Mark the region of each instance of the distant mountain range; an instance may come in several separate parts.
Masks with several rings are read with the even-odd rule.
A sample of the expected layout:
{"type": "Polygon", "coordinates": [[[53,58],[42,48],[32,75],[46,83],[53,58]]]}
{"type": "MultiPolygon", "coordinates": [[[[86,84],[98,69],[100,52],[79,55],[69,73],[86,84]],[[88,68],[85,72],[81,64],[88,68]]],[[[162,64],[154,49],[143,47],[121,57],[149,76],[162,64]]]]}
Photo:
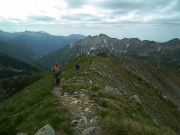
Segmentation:
{"type": "MultiPolygon", "coordinates": [[[[0,41],[1,39],[0,46],[1,48],[0,52],[2,52],[14,57],[14,55],[11,55],[11,52],[15,53],[15,52],[20,54],[18,55],[21,55],[21,50],[23,50],[25,54],[30,55],[30,57],[26,59],[24,57],[22,53],[22,56],[24,59],[21,58],[21,60],[29,61],[33,61],[30,59],[37,59],[37,57],[47,54],[51,51],[59,49],[74,42],[76,42],[85,38],[85,36],[77,34],[73,34],[68,36],[59,36],[51,35],[47,33],[42,31],[38,32],[31,31],[17,32],[11,33],[5,32],[0,30],[0,41]],[[6,44],[6,48],[7,48],[7,46],[14,45],[12,49],[12,47],[9,47],[9,49],[2,49],[4,46],[2,48],[2,44],[4,45],[6,44]],[[20,50],[20,51],[17,52],[17,50],[20,50]],[[20,48],[21,46],[22,48],[22,49],[20,48]]],[[[20,58],[16,56],[16,58],[17,58],[19,59],[20,58]]]]}
{"type": "Polygon", "coordinates": [[[62,66],[79,55],[84,54],[96,55],[100,53],[105,52],[123,56],[127,56],[146,61],[147,62],[154,66],[164,65],[174,67],[180,66],[180,40],[176,38],[166,42],[161,43],[159,42],[145,40],[141,41],[140,39],[136,38],[126,38],[120,39],[108,37],[106,34],[102,34],[95,36],[90,36],[86,37],[78,34],[74,35],[66,36],[57,36],[51,35],[45,32],[34,32],[30,31],[10,33],[2,31],[0,31],[0,52],[1,52],[18,59],[27,62],[34,62],[44,67],[45,68],[50,69],[54,61],[58,61],[62,66]]]}
{"type": "Polygon", "coordinates": [[[176,38],[171,40],[167,42],[161,43],[153,41],[144,40],[142,41],[137,38],[125,38],[120,40],[115,38],[108,37],[108,36],[104,34],[99,34],[101,35],[93,36],[89,36],[84,39],[77,42],[76,43],[72,43],[69,45],[56,51],[54,51],[44,56],[37,61],[41,65],[46,68],[49,68],[50,66],[53,62],[55,60],[59,61],[62,65],[68,62],[79,55],[84,54],[96,55],[103,52],[106,52],[118,55],[131,57],[146,61],[147,62],[154,66],[164,65],[174,67],[180,66],[180,40],[176,38]]]}

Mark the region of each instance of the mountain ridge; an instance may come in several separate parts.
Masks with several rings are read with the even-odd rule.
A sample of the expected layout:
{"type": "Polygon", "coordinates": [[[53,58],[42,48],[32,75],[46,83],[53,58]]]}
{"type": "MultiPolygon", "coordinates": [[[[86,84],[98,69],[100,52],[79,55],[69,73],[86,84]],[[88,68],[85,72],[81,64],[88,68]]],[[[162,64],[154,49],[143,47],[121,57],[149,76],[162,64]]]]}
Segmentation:
{"type": "Polygon", "coordinates": [[[55,81],[52,73],[50,73],[37,82],[28,87],[5,101],[4,103],[0,104],[0,111],[3,115],[0,115],[0,121],[3,121],[7,128],[0,128],[0,133],[15,133],[17,130],[25,133],[32,134],[40,128],[48,123],[54,127],[56,132],[64,131],[68,134],[72,134],[67,128],[74,128],[80,131],[86,130],[85,121],[80,118],[83,111],[83,118],[87,117],[87,123],[90,124],[87,110],[81,106],[76,109],[80,111],[76,116],[67,115],[70,110],[65,109],[64,113],[58,111],[66,105],[70,106],[72,104],[67,104],[76,99],[77,103],[77,106],[81,104],[84,105],[95,103],[98,105],[96,114],[99,117],[98,124],[103,132],[108,135],[117,134],[127,134],[131,135],[136,134],[145,134],[150,135],[169,134],[176,135],[180,133],[179,127],[180,125],[179,103],[180,95],[175,89],[179,90],[180,72],[180,68],[168,68],[164,66],[154,67],[144,61],[125,56],[120,56],[107,53],[101,53],[100,55],[94,56],[83,54],[67,63],[63,67],[62,77],[67,79],[62,85],[61,88],[55,86],[55,81]],[[52,96],[52,92],[55,87],[60,95],[60,97],[64,99],[63,102],[52,96]],[[91,101],[88,103],[81,98],[84,94],[85,91],[91,101]],[[76,74],[75,69],[75,65],[77,62],[80,66],[79,74],[76,74]],[[74,120],[76,120],[74,127],[70,126],[69,123],[74,120]],[[13,122],[9,117],[12,116],[13,122]],[[170,79],[169,83],[165,82],[170,79]],[[6,104],[6,108],[2,106],[6,104]],[[66,126],[66,130],[62,127],[66,126]],[[65,115],[71,118],[64,117],[65,115]],[[78,96],[77,93],[81,93],[78,96]],[[57,115],[56,112],[60,112],[57,115]]]}
{"type": "Polygon", "coordinates": [[[154,66],[164,65],[167,66],[172,67],[176,67],[180,66],[180,59],[179,61],[180,53],[180,40],[176,38],[166,42],[162,43],[158,43],[154,41],[143,40],[143,41],[137,38],[124,38],[120,40],[116,38],[111,38],[104,34],[99,34],[101,35],[93,36],[88,36],[84,39],[66,46],[66,47],[60,49],[52,52],[48,54],[44,57],[43,55],[37,62],[42,64],[40,65],[48,69],[50,67],[45,64],[51,65],[55,59],[61,63],[62,65],[76,57],[82,54],[86,54],[95,55],[105,52],[114,54],[122,56],[127,56],[146,61],[147,62],[154,66]],[[71,55],[71,58],[69,58],[69,55],[71,55]],[[48,61],[46,61],[46,58],[48,58],[48,61]],[[65,52],[62,50],[66,50],[65,52]],[[62,58],[61,60],[61,56],[63,56],[62,58]]]}
{"type": "Polygon", "coordinates": [[[52,35],[48,33],[40,31],[41,32],[29,31],[25,30],[27,31],[21,32],[16,32],[12,33],[1,31],[0,32],[0,40],[2,40],[10,44],[17,45],[28,48],[29,49],[36,53],[36,55],[41,56],[46,54],[50,52],[51,51],[56,50],[69,44],[72,42],[75,42],[85,38],[85,36],[78,34],[74,34],[67,36],[58,36],[52,35]]]}

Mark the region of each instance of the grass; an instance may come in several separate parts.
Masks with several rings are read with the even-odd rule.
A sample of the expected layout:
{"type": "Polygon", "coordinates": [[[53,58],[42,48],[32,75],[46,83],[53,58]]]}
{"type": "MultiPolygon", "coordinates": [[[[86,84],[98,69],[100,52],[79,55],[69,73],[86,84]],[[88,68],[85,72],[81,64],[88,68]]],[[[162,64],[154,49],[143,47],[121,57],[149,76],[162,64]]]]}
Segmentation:
{"type": "Polygon", "coordinates": [[[48,123],[48,124],[52,125],[55,129],[56,130],[62,130],[67,133],[69,134],[73,134],[72,129],[68,128],[67,124],[66,124],[69,119],[64,113],[63,109],[59,108],[58,101],[52,94],[51,92],[53,88],[54,84],[54,82],[52,74],[49,74],[44,77],[38,81],[31,85],[27,87],[18,93],[4,101],[5,102],[0,103],[0,134],[16,134],[20,132],[24,132],[28,134],[33,134],[39,129],[48,123]]]}
{"type": "Polygon", "coordinates": [[[132,99],[130,94],[128,100],[126,95],[125,97],[122,96],[118,96],[116,93],[112,92],[107,92],[104,90],[99,90],[98,93],[96,98],[97,98],[99,105],[107,109],[105,110],[99,110],[99,114],[101,117],[100,125],[105,133],[107,135],[170,135],[168,134],[176,135],[176,133],[170,129],[166,127],[156,125],[144,111],[144,109],[142,105],[138,103],[137,103],[132,99]]]}
{"type": "MultiPolygon", "coordinates": [[[[16,134],[22,132],[24,132],[28,134],[33,134],[39,129],[48,123],[49,124],[57,130],[61,130],[65,132],[70,135],[74,133],[73,132],[71,128],[69,128],[67,122],[69,122],[69,117],[65,114],[63,109],[59,107],[58,100],[55,96],[52,95],[51,91],[52,91],[55,84],[55,81],[52,73],[49,73],[46,75],[38,81],[27,87],[13,96],[8,98],[8,99],[3,102],[0,103],[0,134],[16,134]]],[[[75,64],[81,59],[80,66],[80,72],[84,71],[87,66],[88,66],[90,61],[86,61],[86,56],[82,56],[66,65],[63,69],[62,77],[66,77],[67,80],[75,76],[76,76],[75,68],[75,64]],[[83,62],[85,63],[81,65],[82,61],[83,62]]],[[[78,79],[86,75],[80,74],[73,81],[77,83],[72,83],[69,85],[63,85],[63,89],[68,92],[72,92],[75,90],[82,88],[87,88],[86,84],[76,82],[77,78],[78,79]]],[[[86,83],[89,80],[86,80],[87,78],[85,79],[86,83]]]]}
{"type": "Polygon", "coordinates": [[[104,127],[107,131],[108,128],[108,134],[119,135],[164,135],[175,134],[175,133],[169,130],[165,129],[160,129],[157,127],[149,125],[149,123],[145,123],[143,124],[136,121],[132,119],[128,118],[122,118],[120,119],[116,117],[114,118],[110,117],[106,117],[104,120],[104,122],[109,123],[104,127]]]}
{"type": "MultiPolygon", "coordinates": [[[[164,134],[178,134],[175,132],[179,132],[178,126],[180,123],[178,122],[180,117],[177,108],[173,103],[162,98],[162,94],[149,83],[148,83],[141,77],[136,75],[124,68],[118,63],[119,59],[113,56],[113,60],[108,59],[108,57],[102,58],[103,57],[95,58],[93,61],[95,69],[99,71],[92,72],[91,77],[97,81],[101,86],[101,88],[107,85],[117,88],[123,92],[123,96],[121,97],[114,92],[110,93],[101,89],[95,92],[97,93],[91,92],[90,96],[97,100],[99,104],[103,107],[107,108],[107,110],[103,110],[98,113],[102,116],[101,125],[104,131],[109,135],[114,134],[114,135],[119,134],[157,134],[155,135],[164,134]],[[119,117],[121,120],[122,118],[128,121],[133,124],[133,122],[140,126],[133,129],[133,133],[124,131],[123,128],[120,132],[119,130],[115,131],[114,129],[117,125],[117,129],[121,129],[124,125],[119,121],[119,117]],[[140,104],[132,100],[132,95],[137,94],[143,102],[143,106],[140,104]],[[153,121],[152,118],[156,118],[160,125],[156,125],[153,121]],[[111,123],[114,121],[114,124],[111,123]],[[141,132],[138,130],[141,129],[141,132]],[[149,131],[145,130],[149,129],[149,131]]],[[[131,62],[137,64],[138,62],[132,61],[128,58],[124,58],[124,61],[121,61],[121,63],[129,61],[125,59],[127,59],[131,62]]],[[[142,65],[142,61],[138,61],[140,66],[142,65]]],[[[143,63],[144,67],[147,65],[143,63]]],[[[130,127],[133,128],[134,126],[130,127]]]]}
{"type": "MultiPolygon", "coordinates": [[[[63,70],[62,77],[66,77],[66,83],[62,85],[63,93],[67,92],[71,94],[81,89],[88,89],[89,97],[97,102],[97,104],[103,109],[98,109],[97,113],[100,117],[100,121],[99,125],[103,131],[105,135],[175,135],[179,133],[180,115],[177,110],[177,107],[170,101],[163,98],[161,93],[141,77],[136,75],[119,64],[119,59],[114,56],[111,57],[107,56],[94,56],[82,55],[63,66],[63,70]],[[105,86],[110,86],[119,89],[123,96],[119,96],[115,91],[108,92],[105,90],[105,86]],[[135,101],[132,97],[135,94],[139,96],[143,104],[143,105],[135,101]],[[79,74],[76,74],[75,69],[75,65],[77,62],[80,66],[79,74]],[[155,118],[159,124],[156,124],[152,119],[155,118]],[[91,79],[92,83],[89,83],[91,79]]],[[[55,81],[52,74],[48,74],[40,80],[29,86],[0,104],[0,134],[15,134],[19,132],[25,132],[29,134],[33,134],[40,128],[47,124],[47,123],[53,126],[57,131],[61,130],[70,135],[74,133],[67,125],[69,118],[64,114],[64,110],[59,106],[58,101],[52,94],[51,92],[55,84],[55,81]]],[[[140,61],[133,61],[131,64],[135,63],[141,65],[140,61]]],[[[128,62],[127,58],[125,58],[124,62],[128,62]]]]}
{"type": "Polygon", "coordinates": [[[75,83],[71,84],[64,84],[62,87],[63,91],[61,92],[65,93],[63,92],[68,92],[69,94],[73,94],[74,92],[79,90],[80,89],[85,89],[89,88],[88,85],[89,87],[88,83],[75,83]]]}

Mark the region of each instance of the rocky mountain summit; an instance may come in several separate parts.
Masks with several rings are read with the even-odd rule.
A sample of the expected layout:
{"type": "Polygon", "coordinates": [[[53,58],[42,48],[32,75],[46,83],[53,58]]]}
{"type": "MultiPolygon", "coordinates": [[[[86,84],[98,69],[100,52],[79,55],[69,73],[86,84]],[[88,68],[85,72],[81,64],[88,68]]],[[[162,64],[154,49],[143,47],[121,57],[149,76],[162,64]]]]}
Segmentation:
{"type": "Polygon", "coordinates": [[[101,34],[97,36],[89,36],[83,40],[80,41],[76,43],[72,43],[71,46],[71,48],[75,48],[77,53],[81,55],[82,54],[90,54],[95,55],[99,53],[104,53],[102,52],[107,51],[110,53],[122,55],[125,54],[143,56],[147,56],[154,52],[159,52],[163,53],[165,51],[175,51],[179,52],[180,46],[180,40],[176,38],[171,40],[167,42],[161,43],[156,43],[155,41],[151,41],[145,40],[141,41],[140,39],[136,38],[124,38],[120,40],[115,38],[108,37],[108,36],[104,34],[101,34]]]}
{"type": "Polygon", "coordinates": [[[146,41],[145,43],[141,43],[140,39],[134,38],[129,39],[125,38],[121,40],[115,38],[111,38],[104,34],[100,34],[100,35],[92,37],[93,36],[88,36],[87,38],[79,42],[73,44],[72,42],[71,47],[71,48],[75,48],[77,54],[78,53],[79,55],[84,54],[88,54],[95,55],[99,53],[104,53],[102,52],[108,51],[110,53],[114,53],[119,54],[126,53],[128,50],[136,48],[141,46],[148,42],[146,41]]]}
{"type": "Polygon", "coordinates": [[[140,39],[136,38],[126,38],[120,39],[108,37],[108,36],[104,34],[99,34],[101,35],[93,36],[88,36],[84,39],[77,42],[74,42],[58,50],[52,52],[42,57],[37,61],[36,62],[40,64],[42,66],[48,69],[51,67],[52,63],[55,59],[58,61],[63,65],[80,55],[84,54],[88,54],[94,56],[100,53],[104,53],[104,52],[113,54],[121,56],[126,56],[146,61],[147,62],[153,66],[165,65],[166,66],[172,67],[176,67],[180,66],[180,59],[179,61],[180,53],[180,40],[176,38],[166,42],[161,43],[159,42],[145,40],[141,41],[140,39]]]}
{"type": "Polygon", "coordinates": [[[179,60],[180,54],[180,40],[176,38],[166,42],[162,43],[158,43],[154,41],[143,40],[143,41],[137,38],[124,38],[120,40],[115,38],[108,37],[108,36],[104,34],[101,34],[97,36],[89,36],[83,40],[80,41],[76,43],[72,43],[69,48],[74,48],[77,55],[86,54],[97,55],[97,54],[105,52],[124,56],[128,56],[136,58],[143,60],[145,60],[153,65],[158,65],[163,63],[167,65],[173,64],[177,66],[180,62],[179,60]]]}

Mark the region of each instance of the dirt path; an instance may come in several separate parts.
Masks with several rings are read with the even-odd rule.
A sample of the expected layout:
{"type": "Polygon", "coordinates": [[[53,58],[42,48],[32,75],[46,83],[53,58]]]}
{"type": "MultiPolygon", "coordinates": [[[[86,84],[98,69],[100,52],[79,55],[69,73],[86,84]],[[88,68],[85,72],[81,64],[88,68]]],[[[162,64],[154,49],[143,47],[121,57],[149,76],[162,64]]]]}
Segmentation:
{"type": "Polygon", "coordinates": [[[63,106],[67,112],[67,114],[71,119],[69,126],[70,126],[74,129],[75,135],[101,135],[100,127],[98,126],[99,116],[97,116],[96,111],[98,106],[97,105],[94,101],[89,99],[87,94],[88,90],[84,89],[81,89],[76,92],[74,92],[74,94],[69,95],[68,93],[64,93],[64,95],[62,95],[62,88],[60,87],[54,87],[54,89],[52,92],[58,99],[61,106],[63,106]]]}

